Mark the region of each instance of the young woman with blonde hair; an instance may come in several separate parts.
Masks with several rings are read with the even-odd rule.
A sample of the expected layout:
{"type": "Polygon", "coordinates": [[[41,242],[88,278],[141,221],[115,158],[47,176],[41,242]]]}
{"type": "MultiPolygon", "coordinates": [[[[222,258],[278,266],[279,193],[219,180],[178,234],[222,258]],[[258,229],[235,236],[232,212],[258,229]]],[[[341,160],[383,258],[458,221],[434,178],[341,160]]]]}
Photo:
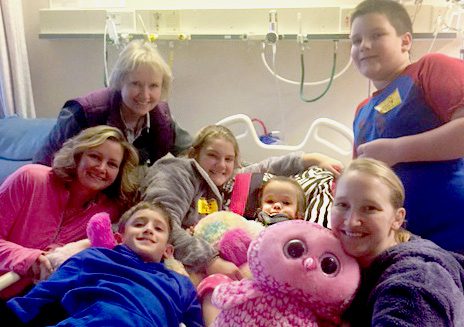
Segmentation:
{"type": "Polygon", "coordinates": [[[405,197],[404,187],[397,175],[384,163],[374,159],[360,158],[351,162],[337,181],[333,207],[331,213],[331,225],[334,232],[340,239],[346,252],[357,259],[362,269],[362,279],[355,298],[347,312],[345,317],[352,326],[460,326],[464,323],[464,256],[443,249],[434,243],[412,234],[403,228],[407,210],[403,208],[405,197]]]}

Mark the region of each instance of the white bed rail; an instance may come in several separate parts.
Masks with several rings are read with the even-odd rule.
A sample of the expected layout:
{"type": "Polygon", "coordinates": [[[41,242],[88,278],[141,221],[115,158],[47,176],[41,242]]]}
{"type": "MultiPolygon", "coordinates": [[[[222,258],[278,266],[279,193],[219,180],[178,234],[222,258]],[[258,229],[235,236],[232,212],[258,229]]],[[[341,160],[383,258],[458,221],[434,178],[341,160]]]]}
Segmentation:
{"type": "Polygon", "coordinates": [[[314,121],[303,139],[298,145],[271,144],[266,144],[260,141],[252,121],[246,114],[237,114],[224,118],[215,124],[222,125],[231,129],[237,139],[240,148],[242,160],[248,162],[256,162],[264,159],[270,156],[281,155],[291,152],[297,151],[312,152],[319,152],[340,160],[346,165],[350,162],[352,157],[353,137],[352,131],[344,125],[331,119],[325,118],[319,118],[314,121]]]}
{"type": "Polygon", "coordinates": [[[0,291],[6,288],[14,283],[20,279],[20,276],[14,272],[12,271],[10,271],[0,276],[0,291]]]}

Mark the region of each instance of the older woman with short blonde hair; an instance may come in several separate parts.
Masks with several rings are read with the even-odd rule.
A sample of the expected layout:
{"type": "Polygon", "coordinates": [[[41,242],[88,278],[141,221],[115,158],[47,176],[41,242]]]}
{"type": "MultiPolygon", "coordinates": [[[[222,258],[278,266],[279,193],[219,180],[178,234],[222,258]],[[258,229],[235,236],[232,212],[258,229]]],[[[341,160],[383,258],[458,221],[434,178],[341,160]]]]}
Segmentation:
{"type": "Polygon", "coordinates": [[[42,147],[35,155],[33,161],[50,166],[53,161],[53,157],[65,141],[86,128],[98,125],[109,125],[119,128],[123,133],[127,141],[135,146],[138,151],[141,165],[151,165],[158,159],[169,153],[177,155],[190,147],[192,139],[188,132],[181,128],[172,117],[170,109],[166,101],[170,92],[172,79],[171,69],[161,56],[153,44],[140,40],[132,40],[120,53],[114,65],[109,82],[109,87],[94,91],[84,96],[67,101],[58,116],[57,123],[50,133],[42,147]]]}

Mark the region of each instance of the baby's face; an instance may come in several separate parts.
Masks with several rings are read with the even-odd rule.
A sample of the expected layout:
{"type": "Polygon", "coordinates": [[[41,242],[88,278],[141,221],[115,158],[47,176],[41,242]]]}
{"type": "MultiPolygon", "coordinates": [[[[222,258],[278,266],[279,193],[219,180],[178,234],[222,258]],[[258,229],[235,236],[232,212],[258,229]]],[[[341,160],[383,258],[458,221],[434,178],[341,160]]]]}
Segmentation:
{"type": "Polygon", "coordinates": [[[133,214],[126,223],[124,232],[122,236],[123,243],[135,252],[146,262],[160,262],[163,257],[168,255],[172,249],[172,245],[168,244],[170,230],[168,223],[160,210],[142,209],[133,214]]]}
{"type": "Polygon", "coordinates": [[[269,215],[282,214],[291,219],[297,218],[297,209],[298,205],[297,200],[297,196],[295,190],[295,186],[290,183],[279,181],[272,181],[266,185],[263,191],[261,202],[261,209],[269,215]]]}

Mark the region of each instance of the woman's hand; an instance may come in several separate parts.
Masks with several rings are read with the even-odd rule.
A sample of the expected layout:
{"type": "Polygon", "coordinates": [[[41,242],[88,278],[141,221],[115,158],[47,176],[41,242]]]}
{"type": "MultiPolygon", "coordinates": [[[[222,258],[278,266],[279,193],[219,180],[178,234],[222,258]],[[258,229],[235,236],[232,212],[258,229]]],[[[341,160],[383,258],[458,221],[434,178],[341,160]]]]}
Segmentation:
{"type": "Polygon", "coordinates": [[[233,263],[225,260],[219,257],[213,259],[206,269],[207,275],[215,274],[216,273],[220,273],[226,275],[232,279],[235,280],[241,280],[243,277],[238,267],[233,263]]]}
{"type": "Polygon", "coordinates": [[[53,269],[52,265],[48,259],[45,255],[40,255],[33,264],[30,269],[30,271],[34,280],[34,282],[36,282],[47,279],[53,271],[53,269]]]}
{"type": "Polygon", "coordinates": [[[46,256],[48,260],[51,264],[55,271],[61,264],[72,256],[90,247],[90,242],[87,238],[82,240],[68,243],[63,246],[55,248],[53,251],[47,253],[46,256]]]}
{"type": "Polygon", "coordinates": [[[303,160],[305,169],[315,165],[321,168],[331,172],[336,178],[340,175],[343,169],[343,165],[340,161],[320,153],[305,153],[303,156],[303,160]]]}

